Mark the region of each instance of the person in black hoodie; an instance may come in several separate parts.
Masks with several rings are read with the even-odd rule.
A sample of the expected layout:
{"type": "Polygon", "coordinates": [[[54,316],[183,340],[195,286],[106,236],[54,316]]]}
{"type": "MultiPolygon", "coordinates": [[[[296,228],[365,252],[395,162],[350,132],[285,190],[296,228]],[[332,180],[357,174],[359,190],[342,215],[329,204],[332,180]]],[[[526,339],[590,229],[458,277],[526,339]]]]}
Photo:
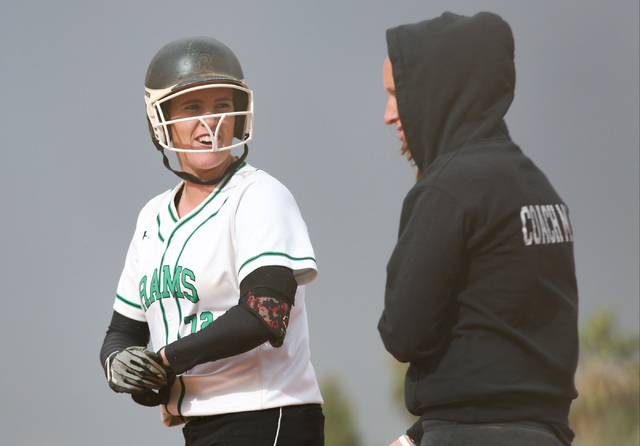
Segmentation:
{"type": "Polygon", "coordinates": [[[410,363],[405,380],[405,400],[408,410],[421,418],[392,445],[518,445],[570,445],[574,435],[567,423],[570,404],[578,395],[573,381],[578,358],[577,289],[573,251],[573,234],[567,207],[544,175],[511,139],[504,118],[513,99],[515,86],[514,45],[510,26],[497,15],[484,12],[468,17],[446,12],[434,19],[387,29],[388,56],[383,67],[384,86],[389,96],[384,118],[387,124],[396,126],[408,157],[418,169],[419,179],[404,200],[396,246],[388,263],[384,310],[377,326],[385,347],[398,361],[410,363]]]}

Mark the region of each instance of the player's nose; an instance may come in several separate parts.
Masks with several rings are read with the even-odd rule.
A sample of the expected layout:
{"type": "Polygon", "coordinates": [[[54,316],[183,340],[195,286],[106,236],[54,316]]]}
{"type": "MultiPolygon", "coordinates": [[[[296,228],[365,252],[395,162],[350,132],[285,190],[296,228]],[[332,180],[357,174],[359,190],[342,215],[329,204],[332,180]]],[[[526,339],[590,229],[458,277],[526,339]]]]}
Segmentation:
{"type": "Polygon", "coordinates": [[[399,118],[397,107],[397,104],[394,98],[389,97],[385,109],[383,117],[384,123],[388,125],[396,122],[399,118]]]}
{"type": "Polygon", "coordinates": [[[208,127],[212,130],[211,131],[215,132],[217,126],[219,121],[219,117],[210,116],[206,116],[208,117],[201,118],[201,124],[203,124],[203,126],[208,127]]]}

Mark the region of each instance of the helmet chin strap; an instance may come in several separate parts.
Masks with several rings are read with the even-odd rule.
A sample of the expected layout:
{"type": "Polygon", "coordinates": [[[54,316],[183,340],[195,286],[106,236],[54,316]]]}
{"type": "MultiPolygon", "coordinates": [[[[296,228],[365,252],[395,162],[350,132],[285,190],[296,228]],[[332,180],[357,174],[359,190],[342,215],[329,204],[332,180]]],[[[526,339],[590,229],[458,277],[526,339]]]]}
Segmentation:
{"type": "Polygon", "coordinates": [[[163,157],[163,163],[166,168],[182,179],[189,182],[201,185],[215,185],[221,182],[227,174],[236,170],[245,160],[248,154],[248,146],[245,142],[243,154],[226,168],[223,174],[217,178],[207,181],[203,181],[194,175],[186,172],[175,170],[170,166],[169,160],[164,151],[164,147],[159,144],[158,140],[154,138],[153,142],[157,149],[157,150],[161,152],[163,157]]]}

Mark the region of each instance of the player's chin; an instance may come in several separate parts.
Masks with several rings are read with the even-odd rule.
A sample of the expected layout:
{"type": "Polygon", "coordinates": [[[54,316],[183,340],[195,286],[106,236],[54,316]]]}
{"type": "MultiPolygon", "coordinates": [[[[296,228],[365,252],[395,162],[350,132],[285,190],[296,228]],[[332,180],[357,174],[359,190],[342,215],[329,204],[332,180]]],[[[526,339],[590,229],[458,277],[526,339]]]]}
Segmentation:
{"type": "Polygon", "coordinates": [[[228,150],[221,150],[223,151],[211,152],[202,152],[189,154],[190,160],[193,168],[199,171],[204,172],[226,167],[229,162],[230,154],[228,150]]]}

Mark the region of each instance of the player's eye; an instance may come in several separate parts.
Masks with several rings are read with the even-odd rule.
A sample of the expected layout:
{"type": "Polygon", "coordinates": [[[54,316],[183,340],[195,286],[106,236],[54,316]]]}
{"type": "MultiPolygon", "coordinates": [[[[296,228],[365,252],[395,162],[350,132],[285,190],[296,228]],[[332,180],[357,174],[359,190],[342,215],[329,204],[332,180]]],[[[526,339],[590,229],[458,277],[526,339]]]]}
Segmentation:
{"type": "Polygon", "coordinates": [[[203,110],[201,104],[192,103],[182,105],[177,111],[177,117],[188,117],[197,116],[203,114],[203,110]]]}
{"type": "Polygon", "coordinates": [[[229,111],[233,110],[233,106],[232,102],[220,102],[215,105],[216,110],[225,111],[229,111]]]}

